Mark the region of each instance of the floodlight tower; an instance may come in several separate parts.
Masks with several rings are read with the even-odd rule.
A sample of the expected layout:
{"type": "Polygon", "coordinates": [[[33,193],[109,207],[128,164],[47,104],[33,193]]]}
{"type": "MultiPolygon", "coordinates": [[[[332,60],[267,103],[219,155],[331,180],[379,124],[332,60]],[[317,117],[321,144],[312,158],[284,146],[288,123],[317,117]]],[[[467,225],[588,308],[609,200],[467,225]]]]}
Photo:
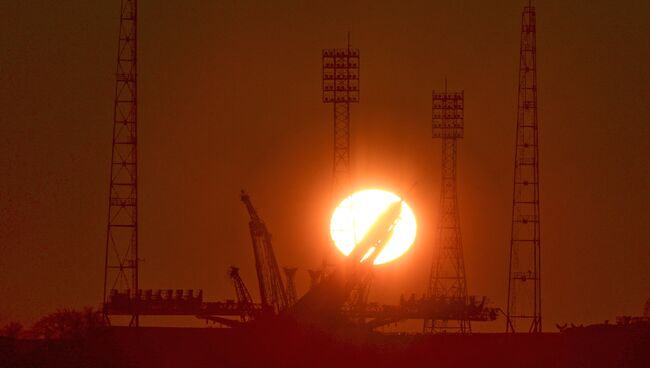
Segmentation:
{"type": "Polygon", "coordinates": [[[537,96],[536,53],[536,18],[535,7],[530,3],[524,7],[522,15],[520,52],[517,121],[511,237],[510,248],[507,316],[506,332],[542,332],[541,299],[541,275],[539,189],[537,96]]]}
{"type": "MultiPolygon", "coordinates": [[[[130,290],[133,296],[138,296],[138,233],[137,210],[137,45],[137,0],[122,0],[121,5],[114,110],[108,219],[105,255],[105,267],[103,301],[105,318],[109,322],[108,313],[105,307],[113,290],[130,290]]],[[[139,323],[138,310],[134,310],[129,324],[136,327],[139,323]]]]}
{"type": "Polygon", "coordinates": [[[343,194],[350,184],[350,103],[359,103],[359,60],[359,49],[350,48],[349,33],[347,48],[340,49],[323,49],[322,54],[322,102],[333,104],[334,120],[333,183],[333,193],[335,198],[343,194]]]}
{"type": "MultiPolygon", "coordinates": [[[[455,305],[466,306],[468,298],[461,235],[457,195],[457,140],[463,137],[464,113],[464,92],[448,92],[445,85],[445,92],[432,92],[433,111],[433,138],[440,138],[442,142],[442,176],[438,223],[435,244],[435,250],[427,296],[432,299],[439,300],[455,305]]],[[[469,320],[437,320],[425,319],[424,324],[424,333],[449,332],[467,333],[471,332],[471,325],[469,320]]]]}

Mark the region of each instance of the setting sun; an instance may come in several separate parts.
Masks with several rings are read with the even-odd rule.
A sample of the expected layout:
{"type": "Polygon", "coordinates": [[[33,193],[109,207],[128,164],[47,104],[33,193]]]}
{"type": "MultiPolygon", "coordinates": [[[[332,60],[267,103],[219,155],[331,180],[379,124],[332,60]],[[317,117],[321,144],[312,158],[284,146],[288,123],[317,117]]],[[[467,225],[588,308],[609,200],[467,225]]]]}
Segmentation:
{"type": "MultiPolygon", "coordinates": [[[[331,236],[337,248],[346,256],[350,255],[356,246],[361,242],[372,227],[391,205],[401,201],[401,208],[398,215],[392,223],[392,234],[373,262],[376,265],[387,263],[401,256],[410,248],[414,241],[416,233],[416,221],[413,213],[409,206],[396,195],[387,191],[375,189],[356,192],[345,199],[338,205],[331,218],[330,229],[331,236]]],[[[375,249],[371,249],[363,258],[367,258],[375,249]]]]}

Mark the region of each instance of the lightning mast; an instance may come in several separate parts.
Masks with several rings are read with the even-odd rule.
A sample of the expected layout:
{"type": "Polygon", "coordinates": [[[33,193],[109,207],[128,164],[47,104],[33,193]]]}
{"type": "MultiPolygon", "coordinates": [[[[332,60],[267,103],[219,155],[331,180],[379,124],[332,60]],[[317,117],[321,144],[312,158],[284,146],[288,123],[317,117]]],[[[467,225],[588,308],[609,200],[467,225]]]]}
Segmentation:
{"type": "MultiPolygon", "coordinates": [[[[438,300],[448,304],[465,306],[468,299],[457,196],[457,140],[463,137],[464,113],[464,92],[448,92],[445,84],[445,92],[432,91],[432,106],[433,138],[440,138],[442,142],[442,177],[438,224],[435,243],[435,252],[427,295],[431,300],[438,300]]],[[[471,325],[469,320],[442,320],[424,319],[424,333],[449,332],[453,331],[463,333],[471,332],[471,325]]]]}
{"type": "Polygon", "coordinates": [[[542,332],[541,302],[541,276],[539,194],[538,131],[537,108],[536,41],[536,18],[535,7],[530,4],[524,7],[522,15],[520,51],[517,122],[511,233],[509,268],[508,297],[506,332],[542,332]]]}
{"type": "MultiPolygon", "coordinates": [[[[109,203],[105,258],[105,267],[103,301],[105,318],[109,323],[108,312],[105,306],[109,299],[118,290],[128,290],[136,296],[138,291],[138,233],[137,210],[137,39],[137,0],[121,0],[121,6],[114,108],[109,203]]],[[[135,307],[129,324],[136,327],[139,323],[137,309],[135,307]]]]}
{"type": "Polygon", "coordinates": [[[340,196],[350,186],[350,103],[359,103],[359,49],[350,48],[349,33],[347,49],[323,49],[322,54],[322,102],[333,104],[334,120],[333,182],[333,193],[335,197],[340,196]]]}

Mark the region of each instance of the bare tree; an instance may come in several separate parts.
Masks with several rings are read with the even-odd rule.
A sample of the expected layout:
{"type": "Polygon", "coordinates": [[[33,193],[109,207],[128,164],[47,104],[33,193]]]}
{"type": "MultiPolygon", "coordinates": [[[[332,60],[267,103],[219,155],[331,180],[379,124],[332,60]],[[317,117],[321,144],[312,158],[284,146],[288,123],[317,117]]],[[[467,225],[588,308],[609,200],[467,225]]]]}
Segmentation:
{"type": "Polygon", "coordinates": [[[88,333],[97,328],[103,326],[103,321],[100,311],[94,311],[91,307],[87,307],[82,311],[71,310],[67,309],[59,310],[38,320],[32,327],[31,332],[34,338],[43,339],[76,339],[86,337],[88,333]]]}

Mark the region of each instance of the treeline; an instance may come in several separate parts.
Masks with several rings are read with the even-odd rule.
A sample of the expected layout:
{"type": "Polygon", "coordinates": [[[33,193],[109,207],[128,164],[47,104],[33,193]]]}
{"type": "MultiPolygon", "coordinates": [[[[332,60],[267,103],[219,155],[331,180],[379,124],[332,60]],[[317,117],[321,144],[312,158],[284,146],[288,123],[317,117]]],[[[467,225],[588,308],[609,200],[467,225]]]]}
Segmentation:
{"type": "Polygon", "coordinates": [[[71,309],[66,309],[58,310],[37,320],[29,329],[25,329],[22,324],[15,322],[11,322],[7,324],[0,329],[0,336],[8,337],[18,339],[79,339],[84,337],[94,330],[104,325],[104,320],[101,312],[97,311],[90,307],[87,307],[80,311],[71,309]]]}

